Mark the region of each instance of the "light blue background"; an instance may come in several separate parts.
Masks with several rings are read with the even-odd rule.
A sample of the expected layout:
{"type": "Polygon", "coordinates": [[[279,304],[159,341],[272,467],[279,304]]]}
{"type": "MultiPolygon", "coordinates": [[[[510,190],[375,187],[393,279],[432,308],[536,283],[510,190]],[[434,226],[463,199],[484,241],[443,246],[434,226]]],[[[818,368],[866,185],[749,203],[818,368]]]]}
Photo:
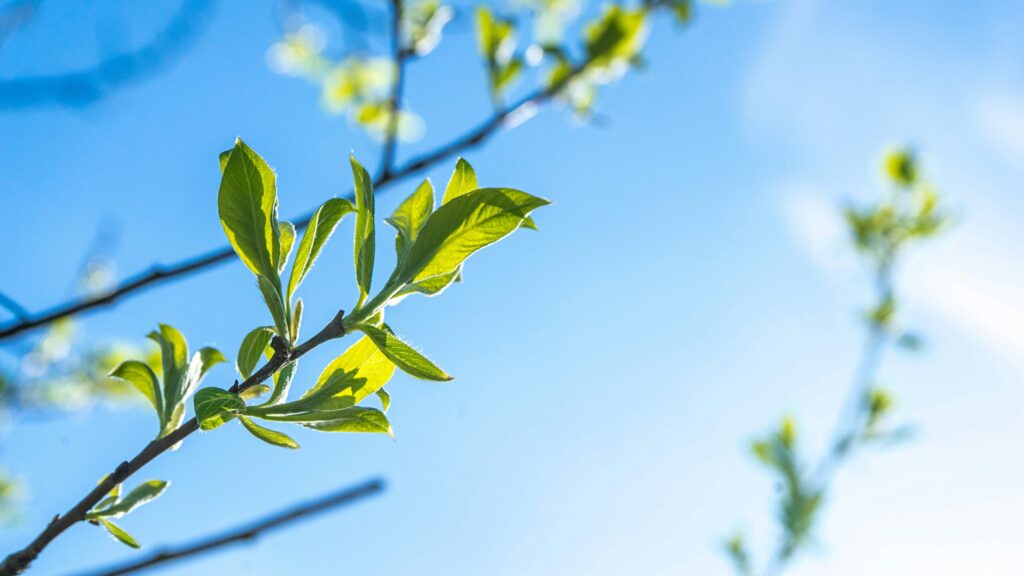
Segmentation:
{"type": "MultiPolygon", "coordinates": [[[[797,416],[808,450],[820,449],[848,384],[861,336],[856,311],[869,300],[865,279],[844,242],[836,215],[843,200],[874,197],[883,187],[876,164],[885,145],[908,141],[921,147],[927,171],[952,201],[959,222],[953,232],[917,251],[900,278],[910,305],[905,321],[929,339],[924,354],[891,357],[882,378],[899,397],[899,416],[919,430],[913,442],[854,462],[839,478],[814,547],[792,574],[1019,574],[1024,523],[1024,389],[1024,228],[1024,59],[1024,6],[1009,2],[814,2],[796,0],[701,7],[697,22],[684,32],[661,20],[649,42],[649,69],[601,92],[601,125],[577,128],[564,110],[550,110],[468,154],[484,184],[515,186],[556,202],[536,215],[541,233],[522,233],[470,260],[464,282],[434,300],[411,298],[392,311],[388,321],[458,378],[443,385],[398,376],[391,386],[396,439],[293,431],[303,450],[285,452],[256,442],[237,426],[190,438],[182,449],[158,459],[136,478],[170,478],[167,495],[122,522],[147,547],[183,541],[377,474],[389,480],[387,495],[212,557],[166,569],[160,574],[727,574],[719,540],[738,528],[752,532],[756,554],[771,544],[771,482],[748,455],[747,442],[787,413],[797,416]]],[[[99,221],[113,218],[124,226],[116,258],[122,275],[224,244],[216,214],[217,154],[240,134],[277,169],[283,216],[298,214],[351,187],[345,155],[374,159],[378,146],[322,110],[313,87],[269,71],[264,54],[278,34],[270,3],[220,2],[204,36],[170,71],[87,108],[0,111],[0,244],[6,247],[0,288],[35,310],[62,299],[99,221]]],[[[102,409],[68,419],[19,418],[2,440],[2,463],[31,484],[30,509],[19,524],[0,533],[0,550],[21,546],[56,512],[64,510],[113,465],[148,442],[155,425],[149,412],[102,409]]],[[[124,302],[113,312],[89,316],[86,336],[100,340],[145,334],[158,320],[179,326],[194,346],[214,343],[233,356],[243,333],[266,319],[249,272],[234,264],[124,302]]],[[[174,11],[174,2],[141,7],[98,7],[88,3],[44,3],[36,24],[0,50],[0,76],[45,72],[87,64],[95,56],[94,27],[120,15],[138,42],[174,11]]],[[[409,103],[428,120],[428,137],[400,153],[403,158],[463,131],[489,112],[469,23],[456,24],[438,52],[409,71],[409,103]]],[[[347,221],[302,289],[309,328],[355,300],[347,221]]],[[[62,573],[135,555],[89,526],[76,526],[46,551],[35,572],[62,573]]],[[[296,385],[306,387],[342,344],[304,359],[296,385]]],[[[382,216],[414,187],[411,182],[377,202],[382,216]]],[[[211,373],[210,384],[229,384],[233,374],[225,366],[211,373]]],[[[446,181],[450,164],[429,173],[437,185],[446,181]]]]}

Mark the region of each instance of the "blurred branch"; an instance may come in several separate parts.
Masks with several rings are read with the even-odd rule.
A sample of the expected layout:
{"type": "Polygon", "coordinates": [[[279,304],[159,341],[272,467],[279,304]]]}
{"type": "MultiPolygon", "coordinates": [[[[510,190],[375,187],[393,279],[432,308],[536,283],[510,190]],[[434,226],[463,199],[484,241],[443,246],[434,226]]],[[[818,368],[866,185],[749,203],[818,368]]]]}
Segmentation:
{"type": "Polygon", "coordinates": [[[28,311],[16,301],[0,291],[0,306],[7,309],[11,313],[18,319],[23,321],[28,319],[29,315],[28,311]]]}
{"type": "Polygon", "coordinates": [[[380,163],[380,170],[381,178],[386,177],[392,170],[397,150],[400,109],[404,86],[405,72],[405,64],[411,52],[406,50],[403,45],[402,36],[403,0],[391,0],[392,11],[391,18],[391,28],[392,50],[396,76],[388,102],[389,116],[380,163]]]}
{"type": "Polygon", "coordinates": [[[38,7],[38,0],[14,0],[6,6],[0,8],[0,46],[17,30],[23,26],[35,15],[38,7]]]}
{"type": "MultiPolygon", "coordinates": [[[[90,68],[51,75],[27,76],[0,80],[0,108],[14,109],[50,105],[72,107],[94,103],[124,85],[155,74],[176,60],[190,42],[198,36],[211,5],[211,0],[184,0],[179,10],[165,28],[158,32],[150,42],[135,50],[107,57],[90,68]]],[[[0,24],[0,40],[9,19],[16,27],[25,21],[9,17],[0,24]]]]}
{"type": "Polygon", "coordinates": [[[386,485],[382,479],[373,479],[361,484],[343,489],[316,499],[302,503],[239,526],[180,545],[165,548],[143,559],[119,565],[106,567],[83,573],[79,576],[116,576],[139,572],[168,563],[184,560],[214,551],[235,544],[251,541],[267,533],[347,505],[353,504],[363,499],[381,493],[386,485]]]}

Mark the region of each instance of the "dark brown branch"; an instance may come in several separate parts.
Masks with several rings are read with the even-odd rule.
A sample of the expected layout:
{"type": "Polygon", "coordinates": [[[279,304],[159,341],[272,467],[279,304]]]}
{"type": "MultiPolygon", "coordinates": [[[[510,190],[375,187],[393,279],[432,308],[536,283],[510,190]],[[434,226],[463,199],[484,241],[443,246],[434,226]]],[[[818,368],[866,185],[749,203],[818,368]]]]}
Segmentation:
{"type": "MultiPolygon", "coordinates": [[[[120,464],[89,493],[63,515],[57,515],[35,539],[26,547],[9,555],[0,566],[0,576],[10,576],[24,572],[45,548],[51,542],[70,527],[84,519],[86,514],[116,486],[124,481],[151,461],[199,429],[197,418],[193,417],[168,435],[150,442],[133,458],[120,464]]],[[[343,336],[345,332],[343,324],[344,313],[340,312],[320,332],[290,351],[277,351],[269,361],[241,384],[236,383],[229,389],[233,392],[240,392],[257,385],[268,379],[286,363],[297,359],[324,342],[343,336]]]]}
{"type": "MultiPolygon", "coordinates": [[[[231,259],[234,253],[230,247],[224,247],[169,265],[158,265],[123,282],[104,294],[67,302],[26,318],[0,326],[0,340],[7,340],[36,328],[44,326],[63,318],[109,306],[124,298],[152,287],[205,270],[231,259]]],[[[537,90],[492,116],[481,124],[438,148],[412,159],[400,167],[378,177],[374,183],[374,189],[379,192],[458,154],[481,145],[503,127],[510,116],[544,104],[553,98],[572,80],[586,69],[585,64],[574,70],[559,82],[549,87],[537,90]]],[[[300,230],[306,227],[313,213],[307,213],[293,223],[300,230]]],[[[347,198],[353,198],[350,191],[347,198]]]]}
{"type": "Polygon", "coordinates": [[[374,479],[274,513],[267,516],[217,534],[207,536],[186,544],[162,549],[146,558],[115,566],[106,567],[81,574],[80,576],[118,576],[142,571],[156,566],[188,559],[238,543],[249,542],[271,531],[330,511],[335,508],[355,503],[367,497],[378,494],[384,490],[384,480],[374,479]]]}

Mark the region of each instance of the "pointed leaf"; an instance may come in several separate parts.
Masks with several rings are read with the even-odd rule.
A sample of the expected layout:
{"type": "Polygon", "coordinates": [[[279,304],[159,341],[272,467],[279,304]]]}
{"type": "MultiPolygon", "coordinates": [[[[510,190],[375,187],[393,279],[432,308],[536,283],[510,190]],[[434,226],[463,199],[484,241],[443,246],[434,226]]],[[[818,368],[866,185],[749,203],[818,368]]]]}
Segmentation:
{"type": "Polygon", "coordinates": [[[138,543],[131,535],[114,523],[108,520],[101,518],[97,519],[112,537],[126,545],[136,549],[141,548],[138,543]]]}
{"type": "Polygon", "coordinates": [[[364,332],[373,342],[383,354],[402,370],[415,377],[427,380],[440,381],[449,381],[453,378],[429,360],[389,331],[368,325],[359,325],[355,327],[364,332]]]}
{"type": "Polygon", "coordinates": [[[246,430],[259,439],[272,445],[293,449],[298,449],[300,446],[292,439],[283,433],[257,425],[248,418],[241,416],[238,418],[246,430]]]}
{"type": "Polygon", "coordinates": [[[375,392],[381,402],[382,407],[382,411],[386,414],[390,406],[391,400],[390,394],[383,388],[375,392]]]}
{"type": "Polygon", "coordinates": [[[292,317],[290,321],[290,332],[292,342],[297,342],[299,338],[303,311],[304,306],[301,297],[296,302],[292,312],[292,317]]]}
{"type": "Polygon", "coordinates": [[[110,373],[110,377],[130,383],[150,402],[161,421],[163,416],[162,399],[159,381],[151,368],[143,362],[132,360],[128,360],[119,365],[114,371],[110,373]]]}
{"type": "Polygon", "coordinates": [[[252,374],[256,366],[264,352],[268,347],[271,340],[274,335],[274,331],[271,327],[257,327],[245,336],[240,347],[236,366],[239,373],[243,379],[248,379],[252,374]]]}
{"type": "Polygon", "coordinates": [[[333,233],[337,225],[346,214],[356,210],[348,200],[335,198],[327,201],[317,209],[310,221],[297,250],[295,262],[292,269],[287,290],[287,301],[291,298],[316,261],[323,247],[333,233]]]}
{"type": "Polygon", "coordinates": [[[218,209],[221,222],[228,239],[240,258],[255,275],[276,277],[279,263],[281,243],[277,224],[277,200],[275,175],[265,161],[238,138],[226,162],[218,195],[218,209]]]}
{"type": "Polygon", "coordinates": [[[282,273],[289,259],[296,235],[296,231],[295,227],[292,223],[285,221],[278,222],[278,228],[280,240],[280,260],[278,264],[278,274],[282,273]]]}
{"type": "Polygon", "coordinates": [[[474,252],[498,241],[517,229],[532,210],[550,202],[517,190],[498,188],[483,188],[459,196],[442,206],[432,214],[393,280],[399,285],[420,281],[435,276],[451,273],[474,252]]]}
{"type": "Polygon", "coordinates": [[[374,199],[371,179],[366,171],[353,156],[349,158],[352,166],[355,188],[356,210],[356,224],[354,252],[357,283],[360,291],[360,304],[365,300],[371,288],[375,249],[374,212],[374,199]]]}
{"type": "Polygon", "coordinates": [[[442,204],[447,204],[450,200],[479,188],[477,177],[475,171],[468,161],[462,158],[459,158],[453,173],[448,182],[442,202],[442,204]]]}
{"type": "Polygon", "coordinates": [[[329,385],[336,389],[330,396],[351,395],[356,403],[381,388],[392,378],[396,365],[386,357],[368,337],[363,337],[325,367],[318,379],[316,384],[304,397],[312,396],[329,385]]]}
{"type": "Polygon", "coordinates": [[[335,419],[304,423],[302,425],[315,430],[327,432],[349,432],[384,433],[393,437],[393,432],[391,426],[383,412],[372,408],[353,407],[343,410],[337,411],[335,419]]]}
{"type": "Polygon", "coordinates": [[[165,491],[169,484],[168,482],[160,480],[149,480],[138,485],[119,501],[115,504],[104,509],[95,510],[90,513],[97,517],[112,518],[120,518],[141,506],[156,499],[165,491]]]}
{"type": "Polygon", "coordinates": [[[196,416],[199,421],[201,429],[205,431],[214,429],[233,419],[238,414],[245,411],[246,406],[244,401],[236,394],[216,387],[208,387],[200,390],[195,394],[194,405],[196,416]]]}
{"type": "Polygon", "coordinates": [[[182,389],[185,385],[189,361],[187,343],[181,332],[169,325],[159,323],[159,332],[150,332],[149,337],[159,345],[161,349],[163,376],[163,406],[164,414],[163,421],[166,427],[172,424],[175,409],[180,401],[182,389]]]}
{"type": "Polygon", "coordinates": [[[396,251],[400,262],[404,257],[408,249],[414,242],[433,210],[434,206],[434,193],[433,186],[429,179],[425,179],[413,193],[400,204],[391,217],[385,220],[397,230],[396,243],[396,251]]]}
{"type": "Polygon", "coordinates": [[[265,405],[274,405],[282,403],[287,400],[288,393],[297,368],[297,361],[293,361],[282,367],[278,372],[274,374],[274,387],[273,392],[270,398],[265,405]]]}
{"type": "Polygon", "coordinates": [[[243,399],[254,399],[271,391],[271,387],[265,384],[257,384],[239,392],[239,397],[243,399]]]}

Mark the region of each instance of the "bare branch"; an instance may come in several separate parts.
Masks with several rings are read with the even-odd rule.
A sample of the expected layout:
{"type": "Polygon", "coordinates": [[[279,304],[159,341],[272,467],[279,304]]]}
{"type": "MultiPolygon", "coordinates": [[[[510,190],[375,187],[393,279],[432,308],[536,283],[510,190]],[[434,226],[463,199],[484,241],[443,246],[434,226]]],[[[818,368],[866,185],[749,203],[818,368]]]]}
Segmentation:
{"type": "Polygon", "coordinates": [[[264,534],[356,502],[382,492],[386,483],[380,479],[372,479],[361,484],[343,489],[326,495],[276,512],[258,519],[216,534],[209,535],[188,543],[164,548],[145,558],[124,564],[106,567],[83,573],[79,576],[117,576],[139,572],[168,563],[185,560],[235,544],[253,541],[264,534]]]}
{"type": "MultiPolygon", "coordinates": [[[[87,513],[113,489],[154,459],[180,442],[199,428],[198,420],[194,417],[169,434],[150,442],[131,461],[123,461],[90,492],[63,515],[57,515],[35,539],[26,547],[9,555],[0,566],[0,576],[9,576],[23,573],[46,547],[50,543],[70,527],[84,519],[87,513]]],[[[229,390],[237,393],[257,385],[268,379],[288,362],[296,360],[311,350],[328,341],[345,335],[344,312],[340,311],[322,330],[305,342],[288,351],[277,351],[270,360],[241,384],[235,383],[229,390]]]]}
{"type": "Polygon", "coordinates": [[[6,309],[18,319],[23,321],[28,319],[29,315],[28,311],[16,301],[0,291],[0,306],[6,309]]]}
{"type": "Polygon", "coordinates": [[[380,164],[381,179],[385,177],[392,171],[397,150],[399,123],[399,115],[404,86],[405,72],[405,64],[410,52],[405,49],[402,42],[401,25],[403,14],[403,0],[391,0],[392,9],[391,20],[391,32],[393,59],[396,77],[388,102],[389,114],[388,121],[380,164]]]}

